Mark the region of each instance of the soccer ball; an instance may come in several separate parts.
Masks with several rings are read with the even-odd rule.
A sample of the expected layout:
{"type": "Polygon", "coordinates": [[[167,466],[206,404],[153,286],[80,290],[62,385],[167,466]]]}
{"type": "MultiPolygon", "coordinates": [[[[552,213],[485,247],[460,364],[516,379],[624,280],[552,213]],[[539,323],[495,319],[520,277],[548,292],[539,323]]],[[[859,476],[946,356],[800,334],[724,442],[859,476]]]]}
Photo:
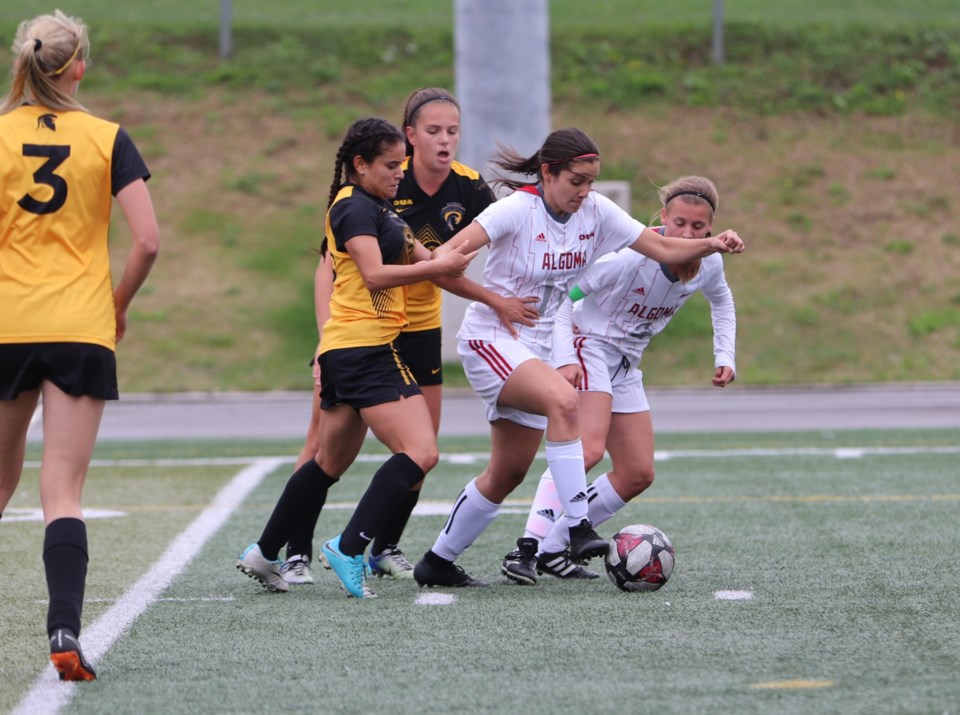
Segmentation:
{"type": "Polygon", "coordinates": [[[675,550],[669,538],[661,530],[649,525],[639,524],[624,527],[609,540],[609,550],[605,560],[606,571],[611,581],[620,589],[626,591],[655,591],[665,584],[672,574],[674,568],[675,550]]]}

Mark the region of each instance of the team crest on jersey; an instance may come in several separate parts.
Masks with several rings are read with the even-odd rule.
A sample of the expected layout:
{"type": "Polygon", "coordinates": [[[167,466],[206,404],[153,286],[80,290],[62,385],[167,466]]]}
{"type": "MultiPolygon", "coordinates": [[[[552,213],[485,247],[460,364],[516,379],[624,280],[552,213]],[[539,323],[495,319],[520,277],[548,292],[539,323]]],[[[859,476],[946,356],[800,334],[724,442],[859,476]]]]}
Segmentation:
{"type": "Polygon", "coordinates": [[[52,131],[56,131],[56,124],[55,126],[56,115],[51,113],[46,113],[39,116],[37,122],[37,129],[47,128],[52,131]]]}
{"type": "Polygon", "coordinates": [[[455,202],[450,203],[443,207],[441,214],[443,220],[446,226],[451,233],[455,233],[458,229],[464,217],[465,209],[463,205],[455,202]]]}

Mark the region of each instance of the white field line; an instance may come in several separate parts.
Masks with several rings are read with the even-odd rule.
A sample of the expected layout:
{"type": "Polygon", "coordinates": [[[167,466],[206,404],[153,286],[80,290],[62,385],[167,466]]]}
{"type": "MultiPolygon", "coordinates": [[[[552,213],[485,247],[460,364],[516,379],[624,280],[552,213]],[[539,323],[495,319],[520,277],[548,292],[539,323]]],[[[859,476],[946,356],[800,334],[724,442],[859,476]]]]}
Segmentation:
{"type": "MultiPolygon", "coordinates": [[[[205,544],[222,526],[234,511],[260,482],[288,459],[267,458],[255,460],[222,488],[209,505],[172,543],[150,570],[142,577],[106,612],[82,633],[84,656],[95,665],[123,632],[152,604],[179,573],[183,571],[205,544]]],[[[77,683],[60,683],[53,667],[48,666],[13,711],[11,715],[44,715],[56,713],[69,702],[77,687],[77,683]]]]}
{"type": "MultiPolygon", "coordinates": [[[[800,456],[821,457],[825,456],[840,459],[860,458],[870,456],[895,456],[925,454],[960,454],[960,446],[932,446],[928,447],[853,447],[831,448],[778,448],[678,450],[657,450],[654,455],[656,461],[689,458],[790,457],[800,456]]],[[[294,457],[288,456],[205,458],[122,459],[116,460],[96,459],[91,462],[91,467],[112,467],[125,466],[134,467],[165,466],[227,466],[248,464],[256,460],[271,460],[279,463],[293,463],[294,457]]],[[[452,464],[466,464],[486,462],[489,458],[489,452],[449,452],[440,454],[440,461],[452,464]]],[[[355,461],[359,463],[381,463],[388,457],[384,454],[360,454],[355,461]]],[[[24,466],[35,468],[40,466],[40,461],[27,461],[24,466]]],[[[537,459],[545,459],[544,453],[537,453],[537,459]]]]}

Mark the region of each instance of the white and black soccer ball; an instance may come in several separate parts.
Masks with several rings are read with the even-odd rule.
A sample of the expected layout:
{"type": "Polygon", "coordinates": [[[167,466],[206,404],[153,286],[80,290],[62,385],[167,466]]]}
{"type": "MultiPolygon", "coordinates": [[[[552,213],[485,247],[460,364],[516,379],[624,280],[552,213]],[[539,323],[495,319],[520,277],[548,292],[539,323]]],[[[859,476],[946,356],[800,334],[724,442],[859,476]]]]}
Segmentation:
{"type": "Polygon", "coordinates": [[[624,526],[609,540],[609,550],[605,560],[606,571],[611,581],[620,589],[626,591],[653,591],[662,587],[672,575],[675,561],[675,550],[669,538],[661,531],[655,527],[643,524],[624,526]]]}

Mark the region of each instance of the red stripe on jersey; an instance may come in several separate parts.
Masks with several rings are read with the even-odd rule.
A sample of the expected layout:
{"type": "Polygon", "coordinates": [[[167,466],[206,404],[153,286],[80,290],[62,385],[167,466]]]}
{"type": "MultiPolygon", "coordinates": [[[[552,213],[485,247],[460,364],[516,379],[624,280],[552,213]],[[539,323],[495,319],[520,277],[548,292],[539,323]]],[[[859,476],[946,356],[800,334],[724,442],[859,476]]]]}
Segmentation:
{"type": "Polygon", "coordinates": [[[509,377],[512,372],[513,368],[502,355],[496,349],[493,345],[482,341],[469,341],[468,344],[490,367],[493,372],[504,381],[509,377]]]}
{"type": "Polygon", "coordinates": [[[585,391],[589,390],[589,376],[587,366],[582,357],[582,350],[586,340],[586,337],[576,337],[574,340],[574,345],[576,352],[577,358],[582,370],[582,378],[580,390],[585,391]]]}

